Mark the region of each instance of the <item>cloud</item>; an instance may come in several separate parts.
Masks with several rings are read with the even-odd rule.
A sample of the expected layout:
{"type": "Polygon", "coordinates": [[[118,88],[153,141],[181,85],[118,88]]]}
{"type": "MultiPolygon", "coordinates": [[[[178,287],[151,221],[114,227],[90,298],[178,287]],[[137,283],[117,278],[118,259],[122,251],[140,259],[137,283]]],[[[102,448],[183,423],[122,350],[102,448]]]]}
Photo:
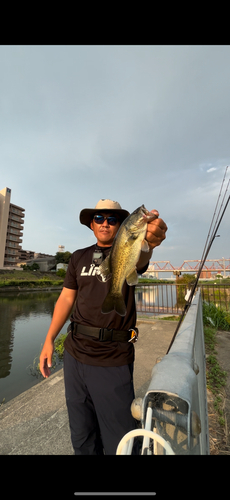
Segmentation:
{"type": "MultiPolygon", "coordinates": [[[[230,46],[34,46],[0,46],[0,61],[2,72],[0,83],[0,139],[1,189],[6,186],[12,189],[12,202],[26,209],[23,243],[23,248],[54,254],[61,243],[70,251],[95,243],[93,233],[78,221],[81,208],[95,206],[100,198],[118,199],[122,206],[132,211],[143,203],[149,210],[156,208],[168,226],[167,240],[153,253],[160,260],[164,259],[179,263],[186,259],[200,257],[226,166],[230,161],[229,151],[230,113],[229,87],[230,79],[230,46]]],[[[228,210],[221,226],[221,237],[215,243],[213,257],[229,254],[228,210]]]]}
{"type": "Polygon", "coordinates": [[[206,171],[208,172],[206,173],[209,173],[217,170],[217,168],[213,167],[212,167],[206,171]]]}

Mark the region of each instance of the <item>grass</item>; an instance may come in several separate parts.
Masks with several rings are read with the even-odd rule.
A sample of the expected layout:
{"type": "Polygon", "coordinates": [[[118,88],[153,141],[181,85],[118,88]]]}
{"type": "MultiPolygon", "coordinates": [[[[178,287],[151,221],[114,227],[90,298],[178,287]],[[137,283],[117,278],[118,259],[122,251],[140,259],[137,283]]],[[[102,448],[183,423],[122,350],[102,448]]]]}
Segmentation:
{"type": "Polygon", "coordinates": [[[63,359],[64,351],[64,342],[68,334],[69,333],[64,333],[66,334],[60,334],[55,340],[54,345],[55,351],[57,354],[59,359],[61,360],[63,359]]]}
{"type": "Polygon", "coordinates": [[[225,420],[223,416],[223,396],[221,393],[222,388],[226,385],[227,372],[223,371],[220,366],[217,359],[217,352],[215,348],[217,342],[216,339],[217,330],[221,330],[230,331],[230,318],[229,314],[219,307],[218,307],[213,303],[208,303],[203,300],[203,312],[204,334],[206,353],[206,368],[207,386],[215,396],[214,405],[219,417],[219,422],[221,425],[225,425],[225,420]]]}
{"type": "Polygon", "coordinates": [[[207,326],[212,326],[216,328],[217,329],[228,331],[230,330],[230,316],[229,312],[224,311],[222,308],[218,307],[213,303],[208,303],[205,301],[203,301],[203,317],[204,325],[207,326]]]}
{"type": "Polygon", "coordinates": [[[9,271],[2,270],[4,271],[0,271],[0,287],[12,286],[19,287],[31,287],[29,288],[37,287],[41,287],[41,288],[49,286],[62,286],[64,279],[56,275],[56,273],[36,271],[19,271],[15,270],[9,271]]]}
{"type": "Polygon", "coordinates": [[[206,353],[206,368],[207,388],[211,390],[215,397],[214,406],[218,414],[220,424],[225,426],[225,420],[223,416],[223,409],[222,411],[223,403],[223,396],[221,393],[221,389],[226,385],[227,372],[222,370],[218,362],[217,357],[217,352],[215,348],[216,344],[216,338],[217,330],[212,327],[204,326],[204,334],[206,353]]]}
{"type": "Polygon", "coordinates": [[[172,315],[174,316],[170,316],[160,317],[158,318],[159,320],[168,321],[166,320],[171,321],[179,321],[180,317],[181,316],[172,315]]]}

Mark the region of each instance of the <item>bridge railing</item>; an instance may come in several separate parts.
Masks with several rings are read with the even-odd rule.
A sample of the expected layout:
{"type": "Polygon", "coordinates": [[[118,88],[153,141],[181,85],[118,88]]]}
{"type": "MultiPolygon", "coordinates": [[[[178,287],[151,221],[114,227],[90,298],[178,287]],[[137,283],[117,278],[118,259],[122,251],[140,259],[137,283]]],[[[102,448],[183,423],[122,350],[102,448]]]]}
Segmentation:
{"type": "Polygon", "coordinates": [[[141,420],[142,428],[127,434],[120,442],[117,449],[117,454],[131,454],[135,435],[143,436],[143,441],[141,454],[158,454],[199,455],[209,455],[208,413],[207,408],[206,377],[206,371],[201,294],[199,290],[196,294],[190,307],[181,325],[175,340],[168,354],[163,357],[161,361],[153,367],[151,381],[144,398],[135,400],[132,405],[132,413],[135,418],[141,420]]]}
{"type": "MultiPolygon", "coordinates": [[[[188,288],[187,285],[182,284],[160,283],[139,283],[136,287],[135,294],[137,313],[158,314],[181,314],[182,311],[186,303],[186,296],[188,288]]],[[[226,310],[230,310],[230,285],[223,284],[198,284],[201,291],[202,299],[214,303],[218,306],[226,310]]]]}
{"type": "Polygon", "coordinates": [[[186,285],[181,285],[177,286],[174,284],[156,283],[150,284],[152,283],[141,283],[136,286],[135,293],[136,306],[137,312],[141,313],[170,314],[179,314],[181,313],[185,303],[185,297],[187,289],[186,285]]]}

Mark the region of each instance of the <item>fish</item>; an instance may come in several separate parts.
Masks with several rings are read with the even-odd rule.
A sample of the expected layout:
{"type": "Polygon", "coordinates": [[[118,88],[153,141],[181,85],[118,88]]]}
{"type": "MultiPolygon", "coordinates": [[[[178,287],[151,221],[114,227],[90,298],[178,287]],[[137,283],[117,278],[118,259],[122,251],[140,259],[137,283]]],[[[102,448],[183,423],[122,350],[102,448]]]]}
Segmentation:
{"type": "Polygon", "coordinates": [[[138,284],[138,275],[136,269],[136,265],[139,259],[141,251],[149,252],[149,245],[145,238],[147,230],[147,223],[157,218],[157,215],[148,211],[143,204],[132,212],[122,223],[114,239],[110,253],[98,268],[98,273],[103,282],[107,281],[111,278],[110,289],[102,305],[101,310],[102,314],[107,314],[114,310],[121,316],[125,316],[126,312],[126,306],[122,293],[122,289],[125,279],[128,285],[132,286],[138,284]]]}

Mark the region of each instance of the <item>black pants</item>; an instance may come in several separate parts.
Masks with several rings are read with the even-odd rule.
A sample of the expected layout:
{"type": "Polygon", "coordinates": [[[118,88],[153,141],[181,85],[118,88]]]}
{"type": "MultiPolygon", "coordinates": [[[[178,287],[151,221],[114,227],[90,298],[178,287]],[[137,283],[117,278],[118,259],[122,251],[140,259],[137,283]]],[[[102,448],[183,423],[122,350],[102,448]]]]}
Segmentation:
{"type": "Polygon", "coordinates": [[[111,455],[115,455],[118,444],[122,437],[128,432],[136,428],[136,420],[131,416],[130,406],[134,398],[133,377],[133,365],[126,365],[119,367],[101,367],[88,365],[80,363],[65,350],[64,355],[64,371],[65,391],[71,435],[72,444],[76,455],[98,455],[102,454],[111,455]]]}

